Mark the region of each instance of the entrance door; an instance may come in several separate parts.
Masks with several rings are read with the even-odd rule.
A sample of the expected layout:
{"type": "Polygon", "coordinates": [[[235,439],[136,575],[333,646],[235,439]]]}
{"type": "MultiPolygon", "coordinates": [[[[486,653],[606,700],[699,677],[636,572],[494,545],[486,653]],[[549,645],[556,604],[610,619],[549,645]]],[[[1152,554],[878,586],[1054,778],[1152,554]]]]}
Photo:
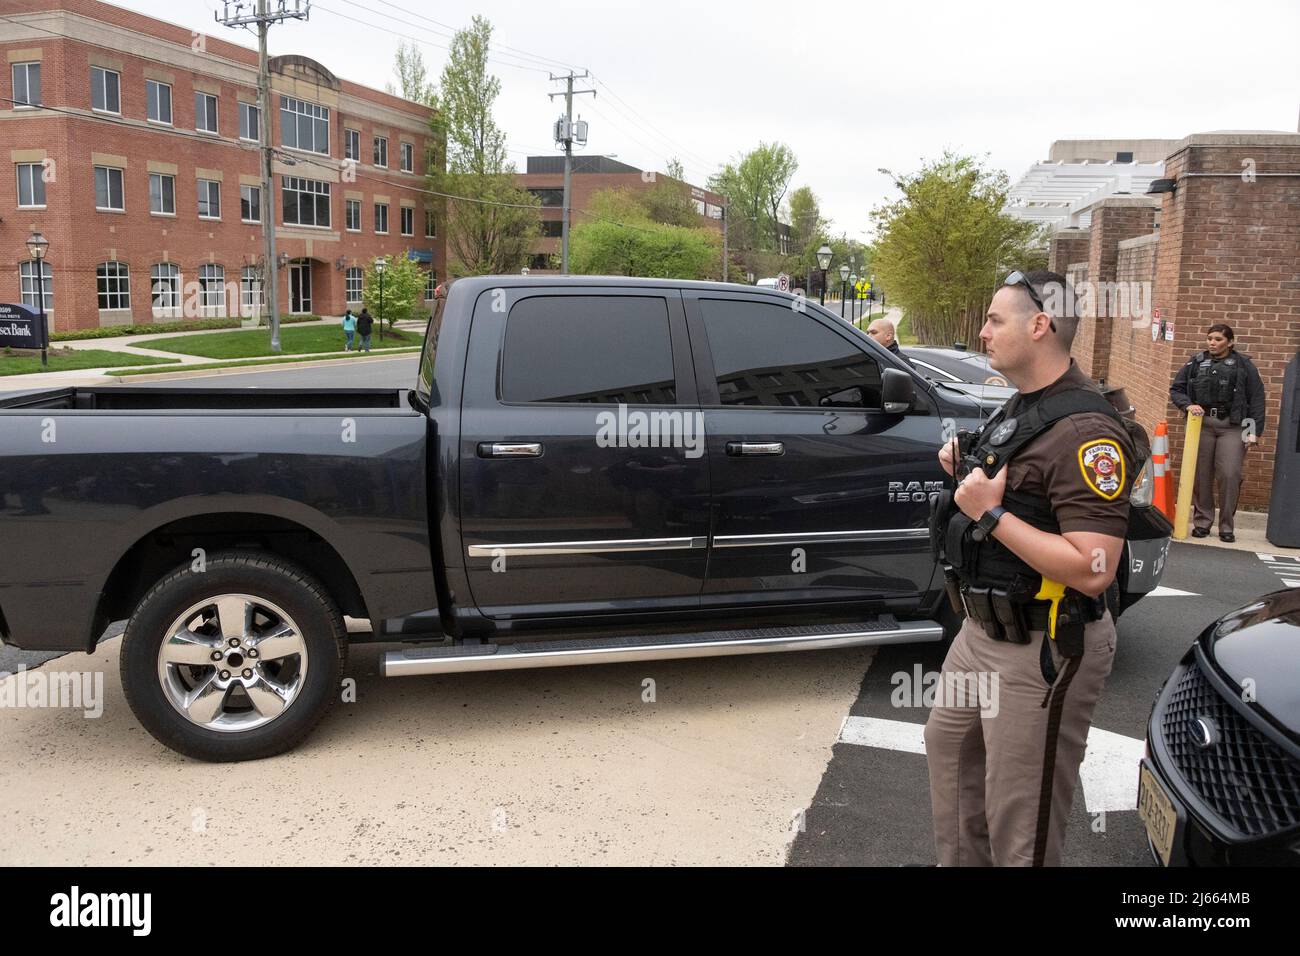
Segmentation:
{"type": "Polygon", "coordinates": [[[290,289],[290,312],[294,314],[306,314],[311,312],[312,305],[311,282],[311,268],[310,263],[291,263],[289,267],[290,289]]]}

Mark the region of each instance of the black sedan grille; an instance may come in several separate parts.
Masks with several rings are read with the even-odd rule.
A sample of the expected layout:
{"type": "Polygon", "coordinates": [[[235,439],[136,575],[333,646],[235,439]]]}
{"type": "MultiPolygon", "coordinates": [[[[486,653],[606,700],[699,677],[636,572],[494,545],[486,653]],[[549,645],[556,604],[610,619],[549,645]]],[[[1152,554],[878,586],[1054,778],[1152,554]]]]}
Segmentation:
{"type": "Polygon", "coordinates": [[[1254,837],[1264,836],[1300,823],[1300,763],[1260,733],[1216,691],[1194,660],[1171,694],[1159,722],[1164,742],[1177,770],[1195,793],[1235,830],[1244,835],[1254,837]],[[1197,723],[1198,718],[1208,720],[1217,730],[1217,743],[1207,748],[1197,746],[1203,735],[1197,723]]]}

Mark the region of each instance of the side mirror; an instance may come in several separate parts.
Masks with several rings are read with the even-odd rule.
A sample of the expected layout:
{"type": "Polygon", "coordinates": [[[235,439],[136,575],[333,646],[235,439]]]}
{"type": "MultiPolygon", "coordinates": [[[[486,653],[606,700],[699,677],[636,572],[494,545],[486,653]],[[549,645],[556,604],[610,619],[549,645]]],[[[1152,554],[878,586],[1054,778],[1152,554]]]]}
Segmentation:
{"type": "Polygon", "coordinates": [[[860,387],[852,386],[828,394],[820,398],[819,405],[823,407],[849,407],[862,408],[865,403],[864,393],[860,387]]]}
{"type": "Polygon", "coordinates": [[[886,368],[882,374],[882,396],[883,410],[888,414],[899,414],[904,413],[910,409],[914,400],[914,391],[913,382],[910,375],[898,369],[886,368]]]}

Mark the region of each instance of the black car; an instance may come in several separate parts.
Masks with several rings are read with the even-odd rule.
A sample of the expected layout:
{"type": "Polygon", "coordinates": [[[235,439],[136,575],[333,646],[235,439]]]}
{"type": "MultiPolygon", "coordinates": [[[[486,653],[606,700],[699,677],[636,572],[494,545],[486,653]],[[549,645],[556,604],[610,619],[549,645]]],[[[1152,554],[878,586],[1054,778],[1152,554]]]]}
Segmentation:
{"type": "Polygon", "coordinates": [[[1016,390],[1003,375],[992,367],[986,355],[964,349],[921,346],[908,346],[900,349],[911,364],[920,374],[934,382],[977,398],[1000,403],[1006,401],[1016,390]]]}
{"type": "Polygon", "coordinates": [[[1148,724],[1147,753],[1140,770],[1138,809],[1147,829],[1149,845],[1157,863],[1170,866],[1300,865],[1300,589],[1272,593],[1216,621],[1199,636],[1160,691],[1148,724]]]}

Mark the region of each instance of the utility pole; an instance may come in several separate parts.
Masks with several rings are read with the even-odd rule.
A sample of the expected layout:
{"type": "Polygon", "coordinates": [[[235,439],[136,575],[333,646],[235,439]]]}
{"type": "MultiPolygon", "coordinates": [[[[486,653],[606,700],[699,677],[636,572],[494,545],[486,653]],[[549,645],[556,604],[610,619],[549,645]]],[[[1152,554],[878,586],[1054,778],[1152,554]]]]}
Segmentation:
{"type": "Polygon", "coordinates": [[[256,0],[254,13],[252,0],[223,0],[223,13],[213,18],[231,28],[255,26],[258,36],[258,86],[261,219],[264,245],[263,298],[268,310],[272,353],[281,352],[278,289],[278,268],[275,238],[275,208],[272,174],[273,149],[271,134],[271,102],[268,45],[269,25],[289,19],[308,20],[311,0],[256,0]]]}
{"type": "Polygon", "coordinates": [[[565,96],[565,114],[555,125],[555,142],[563,145],[565,154],[562,219],[562,249],[561,274],[569,275],[569,238],[571,211],[571,193],[572,147],[575,140],[581,145],[585,145],[587,138],[587,123],[580,121],[576,130],[573,118],[573,95],[590,93],[594,97],[597,92],[593,89],[574,91],[574,80],[588,78],[589,72],[585,70],[581,75],[569,74],[562,76],[550,75],[551,81],[565,81],[566,87],[565,92],[547,94],[553,100],[556,96],[565,96]]]}
{"type": "Polygon", "coordinates": [[[722,205],[723,227],[723,250],[722,273],[722,282],[728,282],[729,252],[728,254],[729,236],[729,207],[725,199],[722,205]]]}

